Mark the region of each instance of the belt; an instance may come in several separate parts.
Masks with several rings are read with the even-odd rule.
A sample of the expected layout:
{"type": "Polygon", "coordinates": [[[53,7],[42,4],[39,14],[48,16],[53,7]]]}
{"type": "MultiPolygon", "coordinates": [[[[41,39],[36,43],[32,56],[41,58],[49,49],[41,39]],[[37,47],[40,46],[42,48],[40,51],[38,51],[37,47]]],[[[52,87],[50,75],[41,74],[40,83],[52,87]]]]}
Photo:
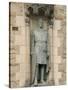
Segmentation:
{"type": "Polygon", "coordinates": [[[43,43],[47,43],[47,41],[42,41],[38,40],[34,42],[36,43],[40,42],[43,43]]]}

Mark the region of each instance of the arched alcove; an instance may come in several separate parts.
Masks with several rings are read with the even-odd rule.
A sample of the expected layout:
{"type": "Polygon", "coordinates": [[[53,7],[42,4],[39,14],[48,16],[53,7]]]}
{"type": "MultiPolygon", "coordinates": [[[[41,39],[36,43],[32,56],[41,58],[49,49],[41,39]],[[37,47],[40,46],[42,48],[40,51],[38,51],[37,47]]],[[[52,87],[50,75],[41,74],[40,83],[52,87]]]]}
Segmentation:
{"type": "MultiPolygon", "coordinates": [[[[54,15],[53,11],[54,7],[53,5],[46,5],[32,4],[27,4],[25,5],[26,9],[25,11],[27,12],[25,12],[26,16],[26,21],[30,21],[26,23],[30,24],[29,25],[28,28],[29,26],[29,30],[28,30],[30,34],[29,38],[30,37],[29,41],[30,43],[30,50],[31,48],[31,41],[32,37],[31,34],[33,31],[38,29],[39,27],[39,26],[38,22],[41,17],[43,20],[43,29],[46,30],[47,30],[48,34],[48,45],[49,59],[49,64],[50,70],[49,74],[47,78],[48,78],[47,83],[50,84],[48,83],[53,84],[54,84],[53,78],[54,80],[53,70],[54,66],[53,68],[53,58],[52,51],[53,47],[52,49],[53,39],[53,13],[54,15]]],[[[30,84],[34,83],[33,82],[33,80],[35,73],[35,57],[33,56],[32,58],[31,54],[31,50],[29,54],[31,55],[29,55],[30,57],[30,84]]]]}

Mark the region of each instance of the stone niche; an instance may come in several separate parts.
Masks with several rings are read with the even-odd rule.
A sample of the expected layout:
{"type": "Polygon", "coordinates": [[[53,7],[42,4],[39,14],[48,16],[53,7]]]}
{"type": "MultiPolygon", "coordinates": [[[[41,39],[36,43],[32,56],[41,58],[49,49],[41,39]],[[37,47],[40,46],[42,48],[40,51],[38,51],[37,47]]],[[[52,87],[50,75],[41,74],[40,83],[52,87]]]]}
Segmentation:
{"type": "MultiPolygon", "coordinates": [[[[54,84],[53,77],[54,77],[53,74],[53,62],[52,57],[53,59],[52,54],[52,44],[53,40],[52,36],[53,32],[53,25],[54,11],[54,5],[50,5],[40,4],[25,4],[25,8],[26,8],[25,12],[26,18],[26,24],[29,28],[30,36],[30,41],[29,41],[31,44],[31,40],[32,36],[31,38],[31,33],[34,29],[35,30],[39,28],[38,21],[41,17],[43,20],[43,27],[45,31],[47,28],[48,32],[48,43],[49,57],[50,57],[49,61],[50,71],[47,82],[47,85],[53,85],[54,84]]],[[[34,60],[31,60],[30,61],[30,69],[31,75],[30,73],[31,77],[30,81],[32,81],[29,83],[32,83],[35,71],[34,73],[35,69],[34,63],[35,64],[34,60]]],[[[31,53],[30,55],[30,59],[31,59],[31,53]]],[[[32,58],[34,59],[34,57],[32,58]]]]}

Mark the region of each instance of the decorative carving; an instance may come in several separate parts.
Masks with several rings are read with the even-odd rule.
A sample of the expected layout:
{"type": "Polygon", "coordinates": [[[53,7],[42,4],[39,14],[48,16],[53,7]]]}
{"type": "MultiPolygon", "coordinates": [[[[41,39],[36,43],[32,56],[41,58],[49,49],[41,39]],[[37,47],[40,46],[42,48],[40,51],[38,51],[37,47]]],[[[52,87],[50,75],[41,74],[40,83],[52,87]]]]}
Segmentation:
{"type": "Polygon", "coordinates": [[[53,20],[52,20],[54,16],[54,5],[50,5],[40,4],[31,4],[27,9],[26,16],[31,18],[32,17],[41,17],[45,19],[47,18],[49,23],[49,24],[53,24],[53,20]]]}

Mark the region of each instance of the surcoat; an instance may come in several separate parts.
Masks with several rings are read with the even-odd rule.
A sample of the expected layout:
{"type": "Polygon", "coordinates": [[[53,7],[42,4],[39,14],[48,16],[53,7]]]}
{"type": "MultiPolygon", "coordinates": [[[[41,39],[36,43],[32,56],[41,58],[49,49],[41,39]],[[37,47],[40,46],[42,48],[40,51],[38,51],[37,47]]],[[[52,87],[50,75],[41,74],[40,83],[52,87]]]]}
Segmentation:
{"type": "Polygon", "coordinates": [[[33,36],[32,43],[32,54],[34,54],[36,58],[34,59],[36,59],[36,63],[39,64],[47,64],[48,59],[47,61],[47,55],[48,49],[47,51],[47,46],[48,42],[47,44],[48,38],[47,40],[48,36],[46,35],[48,35],[46,30],[45,30],[39,29],[41,30],[34,30],[32,33],[32,38],[33,36]]]}

